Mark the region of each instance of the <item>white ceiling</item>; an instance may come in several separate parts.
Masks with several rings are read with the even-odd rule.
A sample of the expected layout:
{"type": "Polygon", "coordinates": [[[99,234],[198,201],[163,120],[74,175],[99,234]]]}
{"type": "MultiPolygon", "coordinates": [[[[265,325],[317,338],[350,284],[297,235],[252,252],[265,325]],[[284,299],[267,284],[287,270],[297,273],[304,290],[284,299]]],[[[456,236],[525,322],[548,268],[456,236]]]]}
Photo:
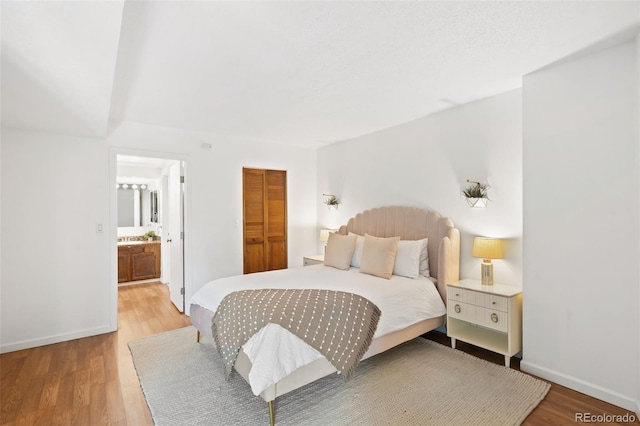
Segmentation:
{"type": "Polygon", "coordinates": [[[99,137],[106,134],[110,108],[110,101],[117,55],[123,4],[116,2],[61,2],[1,1],[1,88],[2,126],[24,128],[99,137]]]}
{"type": "Polygon", "coordinates": [[[2,2],[2,125],[105,137],[109,122],[132,121],[250,139],[314,147],[359,136],[419,118],[444,109],[519,87],[524,75],[640,23],[640,1],[612,2],[472,2],[269,2],[157,1],[63,2],[2,2]]]}

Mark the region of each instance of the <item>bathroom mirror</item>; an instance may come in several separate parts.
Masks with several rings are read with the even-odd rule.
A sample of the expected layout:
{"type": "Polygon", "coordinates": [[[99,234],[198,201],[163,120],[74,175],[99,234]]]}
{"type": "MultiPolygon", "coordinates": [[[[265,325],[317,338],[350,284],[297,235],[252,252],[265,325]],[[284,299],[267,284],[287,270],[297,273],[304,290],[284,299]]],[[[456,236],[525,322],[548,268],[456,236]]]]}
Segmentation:
{"type": "Polygon", "coordinates": [[[143,226],[151,222],[157,222],[157,191],[153,191],[136,189],[126,189],[120,188],[117,190],[118,198],[117,202],[118,212],[118,216],[117,227],[128,227],[143,226]],[[155,201],[156,208],[155,221],[152,220],[152,201],[155,201]],[[152,192],[156,193],[155,197],[152,197],[152,192]]]}
{"type": "Polygon", "coordinates": [[[150,222],[153,223],[158,223],[158,191],[154,190],[155,191],[149,191],[150,209],[150,222]]]}

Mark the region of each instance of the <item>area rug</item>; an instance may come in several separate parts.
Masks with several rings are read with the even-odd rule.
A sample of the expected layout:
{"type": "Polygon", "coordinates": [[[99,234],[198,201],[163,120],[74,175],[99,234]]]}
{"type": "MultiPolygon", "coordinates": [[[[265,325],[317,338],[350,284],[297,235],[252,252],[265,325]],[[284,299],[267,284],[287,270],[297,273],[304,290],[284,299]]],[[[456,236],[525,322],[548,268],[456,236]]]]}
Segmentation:
{"type": "MultiPolygon", "coordinates": [[[[275,403],[276,425],[519,425],[546,395],[550,387],[548,383],[509,368],[488,362],[422,338],[417,338],[388,351],[361,362],[353,378],[346,383],[341,376],[333,374],[277,399],[275,403]]],[[[196,330],[191,326],[134,341],[129,344],[144,395],[156,425],[269,425],[268,407],[264,400],[253,395],[247,383],[235,372],[227,383],[224,379],[222,362],[212,342],[196,343],[196,330]]]]}

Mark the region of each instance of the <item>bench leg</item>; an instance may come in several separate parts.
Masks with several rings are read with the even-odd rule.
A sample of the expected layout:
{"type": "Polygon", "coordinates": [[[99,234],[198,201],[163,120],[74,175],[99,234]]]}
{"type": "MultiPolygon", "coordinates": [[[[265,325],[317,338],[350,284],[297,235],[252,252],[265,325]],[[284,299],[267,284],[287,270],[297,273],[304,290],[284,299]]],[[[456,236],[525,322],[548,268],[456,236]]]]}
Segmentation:
{"type": "Polygon", "coordinates": [[[270,425],[273,426],[275,425],[275,418],[274,405],[274,401],[272,400],[273,401],[268,401],[269,413],[270,421],[270,425]]]}

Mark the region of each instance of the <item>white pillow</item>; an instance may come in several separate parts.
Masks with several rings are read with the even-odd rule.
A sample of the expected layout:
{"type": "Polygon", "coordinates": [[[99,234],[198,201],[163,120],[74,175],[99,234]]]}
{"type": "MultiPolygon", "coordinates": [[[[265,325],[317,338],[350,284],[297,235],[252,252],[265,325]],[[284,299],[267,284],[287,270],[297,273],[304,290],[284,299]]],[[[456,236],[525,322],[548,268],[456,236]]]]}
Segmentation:
{"type": "Polygon", "coordinates": [[[400,237],[383,238],[373,237],[365,233],[362,259],[360,268],[360,272],[388,279],[392,276],[398,244],[400,237]]]}
{"type": "Polygon", "coordinates": [[[417,240],[420,241],[424,241],[424,245],[420,255],[420,275],[427,277],[430,277],[429,263],[427,246],[428,244],[428,239],[426,238],[422,240],[417,240]]]}
{"type": "Polygon", "coordinates": [[[355,267],[360,268],[364,243],[364,237],[360,235],[350,232],[349,235],[355,235],[357,239],[356,240],[356,244],[353,256],[351,262],[351,266],[355,267]]]}
{"type": "Polygon", "coordinates": [[[345,270],[349,269],[355,247],[356,239],[356,235],[341,235],[334,232],[329,234],[324,259],[324,264],[335,268],[345,270]]]}
{"type": "Polygon", "coordinates": [[[404,276],[415,279],[418,278],[421,273],[421,263],[422,255],[426,256],[426,251],[427,239],[421,240],[403,240],[398,242],[398,247],[393,272],[394,275],[404,276]]]}

